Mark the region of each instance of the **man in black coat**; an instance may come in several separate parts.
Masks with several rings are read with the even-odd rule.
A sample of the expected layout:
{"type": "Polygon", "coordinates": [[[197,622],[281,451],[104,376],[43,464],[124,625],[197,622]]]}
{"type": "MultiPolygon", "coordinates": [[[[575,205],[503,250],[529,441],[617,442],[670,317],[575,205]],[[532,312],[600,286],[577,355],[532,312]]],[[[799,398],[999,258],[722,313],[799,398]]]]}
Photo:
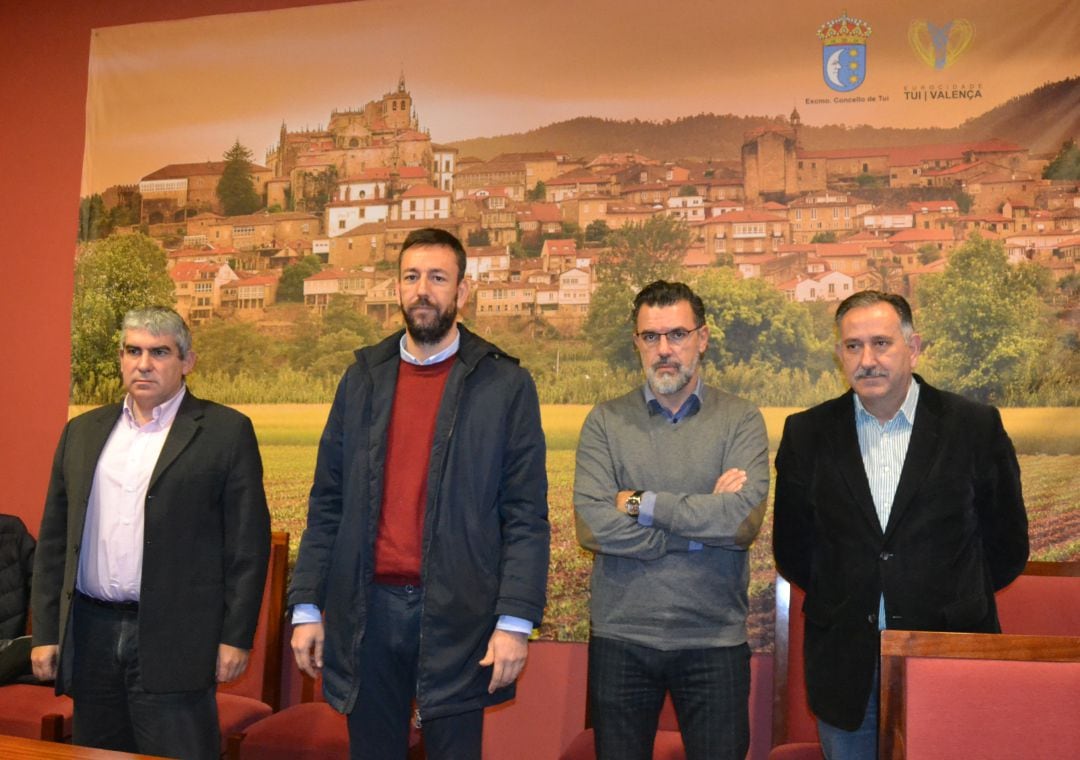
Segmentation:
{"type": "Polygon", "coordinates": [[[126,396],[124,403],[104,406],[74,418],[66,425],[55,455],[36,552],[32,593],[34,674],[42,680],[55,679],[57,692],[70,694],[74,701],[74,743],[108,749],[184,758],[218,758],[220,747],[215,686],[243,674],[253,641],[269,556],[269,516],[264,495],[260,455],[251,422],[235,410],[193,397],[183,381],[195,362],[190,333],[180,316],[166,308],[130,311],[124,318],[120,361],[126,396]]]}
{"type": "Polygon", "coordinates": [[[880,629],[1000,632],[993,594],[1021,573],[1028,555],[1027,522],[1016,455],[996,409],[935,389],[913,372],[922,348],[907,301],[898,295],[863,290],[844,301],[837,310],[837,354],[852,390],[842,396],[788,418],[776,459],[774,551],[778,572],[804,590],[806,687],[827,758],[877,758],[877,669],[880,629]]]}
{"type": "Polygon", "coordinates": [[[484,707],[510,699],[527,655],[527,638],[543,613],[549,548],[544,440],[535,385],[515,360],[455,322],[469,294],[464,246],[446,231],[431,228],[413,231],[403,243],[399,272],[399,298],[407,329],[361,351],[342,378],[320,443],[308,517],[289,591],[294,627],[292,645],[299,668],[313,676],[321,672],[326,701],[348,716],[351,758],[395,760],[407,754],[411,703],[414,721],[422,726],[428,759],[480,760],[484,707]]]}

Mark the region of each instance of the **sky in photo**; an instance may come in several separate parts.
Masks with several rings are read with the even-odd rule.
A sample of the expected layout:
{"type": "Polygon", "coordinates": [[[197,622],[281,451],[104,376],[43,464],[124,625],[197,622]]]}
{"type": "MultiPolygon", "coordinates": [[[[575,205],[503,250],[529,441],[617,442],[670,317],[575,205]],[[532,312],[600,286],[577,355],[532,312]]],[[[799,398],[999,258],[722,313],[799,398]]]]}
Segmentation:
{"type": "Polygon", "coordinates": [[[806,125],[838,123],[900,127],[955,126],[1044,83],[1080,75],[1080,1],[1032,0],[1023,4],[960,0],[939,3],[905,0],[890,3],[807,0],[774,0],[738,5],[707,0],[675,0],[660,4],[638,0],[547,0],[541,3],[511,3],[480,0],[369,0],[362,2],[95,29],[91,46],[83,193],[98,192],[114,184],[132,184],[165,164],[217,160],[236,138],[252,150],[258,164],[276,142],[282,121],[292,130],[325,126],[331,111],[355,108],[394,89],[403,72],[422,125],[437,143],[517,132],[580,116],[661,121],[702,113],[773,116],[798,109],[806,125]],[[869,24],[864,83],[847,93],[826,86],[819,26],[844,12],[869,24]],[[936,70],[908,39],[913,24],[942,26],[959,21],[952,45],[967,44],[946,69],[936,70]],[[911,99],[904,92],[939,88],[981,93],[977,98],[911,99]]]}

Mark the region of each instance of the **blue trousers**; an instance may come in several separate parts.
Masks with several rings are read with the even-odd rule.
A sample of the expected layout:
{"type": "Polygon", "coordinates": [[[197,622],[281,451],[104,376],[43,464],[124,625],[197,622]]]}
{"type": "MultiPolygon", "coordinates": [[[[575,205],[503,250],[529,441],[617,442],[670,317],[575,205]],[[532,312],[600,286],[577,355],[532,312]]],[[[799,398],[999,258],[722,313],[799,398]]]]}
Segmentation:
{"type": "Polygon", "coordinates": [[[847,731],[817,719],[819,737],[826,760],[876,760],[878,756],[878,713],[879,691],[879,672],[875,669],[873,685],[865,714],[862,723],[855,731],[847,731]]]}
{"type": "Polygon", "coordinates": [[[72,683],[74,707],[73,722],[73,744],[125,752],[194,760],[217,760],[220,755],[220,732],[214,687],[188,692],[150,693],[142,685],[139,664],[138,611],[110,608],[76,595],[73,624],[74,657],[72,683]]]}
{"type": "Polygon", "coordinates": [[[651,760],[658,721],[666,693],[670,691],[688,760],[744,760],[749,746],[750,651],[746,644],[731,647],[664,651],[612,639],[593,636],[589,644],[589,703],[598,760],[651,760]]]}
{"type": "MultiPolygon", "coordinates": [[[[408,755],[409,724],[416,687],[420,632],[421,592],[419,587],[376,585],[370,589],[367,620],[359,661],[360,681],[358,699],[348,717],[350,744],[350,760],[404,760],[408,755]]],[[[481,760],[483,713],[482,709],[435,719],[423,718],[422,732],[426,757],[430,760],[481,760]]]]}

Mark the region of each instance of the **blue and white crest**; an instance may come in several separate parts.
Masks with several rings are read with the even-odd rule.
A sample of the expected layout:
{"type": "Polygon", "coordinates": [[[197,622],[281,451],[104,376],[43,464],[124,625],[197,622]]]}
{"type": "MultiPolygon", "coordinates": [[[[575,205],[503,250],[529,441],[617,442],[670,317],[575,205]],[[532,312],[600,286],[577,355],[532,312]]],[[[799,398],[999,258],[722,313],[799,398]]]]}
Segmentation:
{"type": "Polygon", "coordinates": [[[824,45],[822,54],[823,76],[825,82],[831,89],[841,92],[851,91],[859,87],[865,80],[867,68],[867,48],[865,44],[845,44],[843,45],[824,45]]]}
{"type": "Polygon", "coordinates": [[[849,17],[846,13],[823,24],[818,29],[817,34],[823,45],[822,58],[822,70],[824,81],[831,89],[841,92],[848,92],[857,88],[864,82],[867,72],[867,43],[872,33],[870,25],[861,19],[849,17]]]}

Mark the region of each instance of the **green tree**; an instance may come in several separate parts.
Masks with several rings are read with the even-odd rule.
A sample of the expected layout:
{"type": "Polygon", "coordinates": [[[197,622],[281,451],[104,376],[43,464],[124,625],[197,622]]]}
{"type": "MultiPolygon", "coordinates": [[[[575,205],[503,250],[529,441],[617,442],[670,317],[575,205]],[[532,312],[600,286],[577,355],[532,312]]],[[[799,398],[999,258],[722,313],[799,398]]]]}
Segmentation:
{"type": "Polygon", "coordinates": [[[684,197],[697,196],[698,192],[696,187],[692,185],[684,185],[680,187],[678,194],[680,197],[684,197]]]}
{"type": "Polygon", "coordinates": [[[259,331],[255,325],[247,321],[215,319],[206,321],[193,330],[194,347],[198,358],[196,371],[206,374],[220,374],[233,379],[243,374],[253,378],[266,378],[274,372],[276,358],[275,352],[276,344],[274,340],[259,331]]]}
{"type": "Polygon", "coordinates": [[[481,228],[479,229],[469,231],[467,238],[467,245],[471,247],[478,246],[491,246],[490,234],[489,230],[485,228],[481,228]]]}
{"type": "Polygon", "coordinates": [[[104,236],[102,233],[104,228],[108,226],[108,215],[102,198],[98,193],[80,199],[79,214],[78,237],[79,242],[85,242],[99,239],[104,236]]]}
{"type": "Polygon", "coordinates": [[[837,240],[837,236],[835,231],[823,231],[815,234],[811,240],[811,244],[824,243],[835,243],[837,240]]]}
{"type": "Polygon", "coordinates": [[[637,361],[630,338],[632,331],[630,315],[635,294],[647,284],[659,279],[679,279],[681,264],[690,241],[690,232],[685,222],[669,216],[654,216],[644,222],[625,226],[611,232],[608,238],[610,249],[602,255],[597,265],[597,280],[601,283],[592,296],[584,333],[596,352],[614,367],[633,367],[637,361]]]}
{"type": "Polygon", "coordinates": [[[963,215],[969,214],[974,204],[974,197],[970,194],[966,192],[958,185],[954,189],[951,195],[952,199],[956,202],[959,213],[963,215]]]}
{"type": "Polygon", "coordinates": [[[984,402],[1001,401],[1011,392],[1022,391],[1018,386],[1045,353],[1052,341],[1038,293],[1041,280],[1023,267],[1009,266],[1002,244],[973,234],[965,244],[954,250],[944,273],[920,278],[917,294],[921,307],[920,319],[928,374],[945,387],[984,402]]]}
{"type": "Polygon", "coordinates": [[[659,214],[639,223],[625,225],[609,234],[610,251],[601,257],[598,268],[598,280],[603,281],[620,281],[632,288],[635,292],[654,280],[675,278],[681,272],[681,264],[691,239],[689,228],[683,220],[659,214]]]}
{"type": "Polygon", "coordinates": [[[375,320],[357,310],[354,299],[346,295],[336,294],[330,298],[327,308],[323,315],[321,332],[323,335],[338,332],[347,332],[355,336],[357,341],[354,348],[370,345],[378,341],[381,336],[379,327],[375,320]]]}
{"type": "Polygon", "coordinates": [[[597,219],[587,225],[585,231],[585,242],[604,243],[611,231],[607,221],[603,219],[597,219]]]}
{"type": "Polygon", "coordinates": [[[1072,139],[1063,144],[1061,149],[1045,168],[1042,175],[1043,179],[1060,180],[1080,180],[1080,148],[1072,139]]]}
{"type": "Polygon", "coordinates": [[[309,254],[297,262],[286,267],[283,271],[279,283],[277,294],[277,301],[298,302],[303,301],[303,280],[321,271],[322,265],[319,258],[309,254]]]}
{"type": "Polygon", "coordinates": [[[919,247],[917,251],[919,260],[923,265],[927,265],[941,258],[941,253],[937,246],[931,243],[927,243],[919,247]]]}
{"type": "Polygon", "coordinates": [[[1068,302],[1074,302],[1080,295],[1080,273],[1074,272],[1059,280],[1057,284],[1058,289],[1068,302]]]}
{"type": "Polygon", "coordinates": [[[533,189],[527,191],[526,196],[526,201],[543,202],[546,200],[546,184],[542,181],[538,181],[533,189]]]}
{"type": "Polygon", "coordinates": [[[262,201],[256,190],[252,170],[252,151],[240,144],[238,138],[233,146],[223,155],[226,164],[216,189],[216,193],[225,214],[229,216],[249,214],[253,213],[261,207],[262,201]]]}
{"type": "Polygon", "coordinates": [[[74,403],[102,403],[116,399],[121,385],[118,373],[119,331],[124,314],[131,309],[150,306],[172,306],[175,302],[172,282],[166,271],[166,253],[151,239],[140,234],[111,236],[102,240],[81,244],[76,254],[72,317],[71,397],[74,403]]]}
{"type": "Polygon", "coordinates": [[[591,297],[588,315],[583,332],[598,358],[602,358],[610,366],[617,369],[631,369],[640,365],[632,342],[633,326],[631,320],[632,301],[639,290],[620,280],[602,280],[591,297]]]}
{"type": "Polygon", "coordinates": [[[707,323],[710,329],[710,345],[706,356],[724,366],[755,362],[774,368],[802,369],[809,367],[818,371],[828,368],[827,352],[816,337],[814,320],[805,305],[789,302],[776,288],[759,278],[743,279],[735,269],[719,268],[706,271],[696,277],[692,286],[705,303],[707,323]]]}
{"type": "MultiPolygon", "coordinates": [[[[303,177],[304,190],[303,197],[304,209],[315,215],[322,215],[326,205],[331,199],[338,179],[338,171],[336,166],[332,165],[320,171],[310,173],[304,172],[303,177]]],[[[391,197],[391,190],[388,189],[387,200],[391,197]]]]}

